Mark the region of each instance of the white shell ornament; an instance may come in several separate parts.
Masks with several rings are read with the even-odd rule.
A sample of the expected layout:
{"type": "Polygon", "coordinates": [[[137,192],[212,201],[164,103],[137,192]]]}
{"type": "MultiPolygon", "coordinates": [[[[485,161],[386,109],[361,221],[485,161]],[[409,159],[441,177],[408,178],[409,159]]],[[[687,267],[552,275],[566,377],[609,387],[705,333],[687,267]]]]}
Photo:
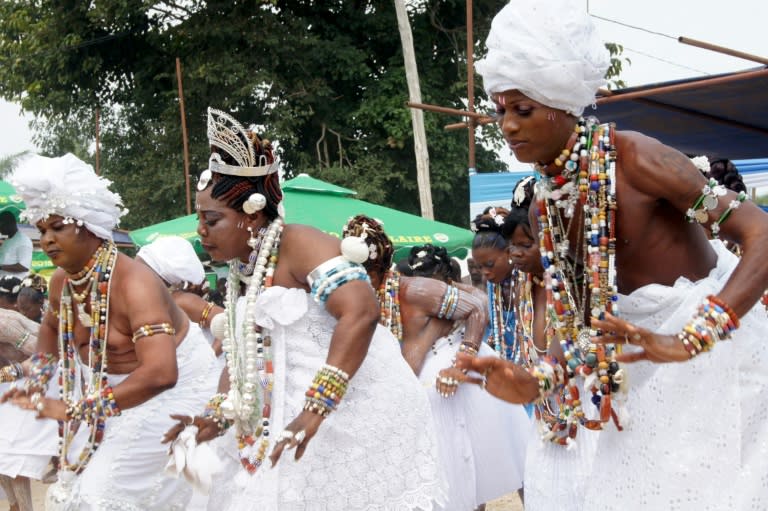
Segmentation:
{"type": "Polygon", "coordinates": [[[201,174],[198,181],[197,186],[198,191],[202,191],[206,189],[212,178],[212,173],[209,169],[205,169],[201,174]]]}
{"type": "Polygon", "coordinates": [[[266,200],[265,196],[260,193],[252,193],[248,198],[243,204],[243,211],[247,214],[253,214],[263,209],[266,205],[266,200]]]}
{"type": "Polygon", "coordinates": [[[280,218],[285,218],[286,214],[286,213],[283,201],[280,201],[277,208],[278,216],[282,217],[280,218]]]}
{"type": "Polygon", "coordinates": [[[351,236],[344,238],[341,242],[341,251],[343,256],[350,261],[356,263],[361,264],[367,260],[369,256],[369,249],[364,240],[356,236],[351,236]]]}
{"type": "Polygon", "coordinates": [[[215,339],[223,340],[226,335],[227,322],[226,318],[226,314],[220,313],[215,316],[211,319],[210,326],[210,330],[215,339]]]}

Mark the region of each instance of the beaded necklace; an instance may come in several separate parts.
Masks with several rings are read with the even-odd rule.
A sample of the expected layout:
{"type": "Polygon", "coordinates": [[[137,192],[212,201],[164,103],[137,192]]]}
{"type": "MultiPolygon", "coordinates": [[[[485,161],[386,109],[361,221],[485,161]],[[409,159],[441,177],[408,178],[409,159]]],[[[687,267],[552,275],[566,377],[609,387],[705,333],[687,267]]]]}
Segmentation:
{"type": "Polygon", "coordinates": [[[599,429],[612,418],[619,429],[618,418],[611,404],[611,394],[618,391],[623,375],[615,359],[616,347],[592,344],[591,337],[600,333],[583,325],[587,314],[603,319],[606,313],[617,314],[617,291],[615,261],[615,223],[616,201],[615,176],[616,165],[615,128],[612,124],[599,125],[596,119],[580,119],[569,141],[568,156],[563,173],[553,177],[544,175],[537,189],[537,199],[540,245],[546,286],[547,313],[553,320],[555,328],[547,329],[547,345],[557,336],[562,347],[569,381],[559,393],[535,408],[544,438],[566,446],[576,437],[577,424],[592,429],[599,429]],[[599,409],[599,420],[588,420],[584,414],[576,382],[576,375],[585,377],[592,401],[599,409]],[[580,205],[583,213],[578,224],[583,227],[575,261],[569,261],[569,230],[576,221],[574,217],[576,205],[580,205]],[[584,255],[583,277],[577,270],[578,249],[584,255]],[[584,287],[582,293],[578,293],[579,279],[584,287]],[[563,221],[560,210],[571,221],[563,221]]]}
{"type": "Polygon", "coordinates": [[[400,306],[399,294],[400,282],[400,274],[396,271],[388,271],[384,280],[377,291],[377,295],[380,307],[380,323],[389,329],[399,342],[403,342],[403,327],[400,306]]]}
{"type": "Polygon", "coordinates": [[[520,346],[520,361],[525,367],[530,368],[534,366],[539,360],[539,354],[547,354],[549,350],[549,344],[544,350],[540,349],[535,345],[534,338],[534,311],[533,290],[534,286],[538,286],[543,287],[544,283],[530,273],[520,272],[518,278],[519,297],[516,315],[516,339],[520,346]]]}
{"type": "MultiPolygon", "coordinates": [[[[81,391],[76,393],[78,356],[74,335],[74,310],[69,279],[65,279],[65,284],[62,290],[59,317],[59,352],[61,356],[61,367],[59,379],[61,399],[68,407],[77,401],[79,396],[100,395],[102,390],[108,386],[107,361],[107,344],[111,283],[118,254],[116,246],[111,242],[104,242],[97,252],[91,274],[94,282],[90,296],[90,309],[89,326],[89,337],[88,366],[91,371],[90,381],[80,380],[81,391]]],[[[81,473],[103,439],[106,415],[101,415],[94,420],[88,436],[88,441],[80,454],[77,462],[69,463],[68,455],[71,442],[82,423],[74,420],[59,421],[60,453],[59,459],[60,470],[77,474],[81,473]]]]}
{"type": "Polygon", "coordinates": [[[267,288],[271,287],[278,258],[280,239],[284,221],[279,217],[272,221],[267,229],[259,233],[260,241],[252,276],[246,283],[246,303],[241,338],[236,335],[237,321],[235,311],[244,277],[238,272],[238,260],[230,260],[225,307],[227,326],[222,345],[225,352],[230,382],[230,390],[225,401],[221,405],[222,414],[235,424],[241,464],[249,474],[255,473],[263,463],[269,445],[272,391],[274,382],[274,370],[269,332],[255,323],[255,307],[258,296],[267,288]]]}
{"type": "MultiPolygon", "coordinates": [[[[489,307],[490,327],[490,335],[487,342],[492,346],[499,357],[508,360],[517,360],[519,353],[519,345],[514,335],[512,344],[508,343],[506,334],[511,331],[516,319],[513,305],[515,302],[513,282],[507,281],[509,285],[509,300],[510,308],[506,310],[503,294],[504,283],[498,284],[487,282],[488,301],[489,307]]],[[[514,272],[512,281],[516,278],[516,272],[514,272]]]]}

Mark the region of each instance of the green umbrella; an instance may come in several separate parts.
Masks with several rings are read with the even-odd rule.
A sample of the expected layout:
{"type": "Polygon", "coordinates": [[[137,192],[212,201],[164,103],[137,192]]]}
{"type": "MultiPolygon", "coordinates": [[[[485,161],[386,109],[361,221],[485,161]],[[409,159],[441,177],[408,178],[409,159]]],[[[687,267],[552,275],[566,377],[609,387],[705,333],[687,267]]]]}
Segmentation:
{"type": "Polygon", "coordinates": [[[0,212],[7,211],[12,212],[18,222],[20,212],[25,209],[25,205],[12,185],[6,181],[0,180],[0,212]]]}
{"type": "MultiPolygon", "coordinates": [[[[406,257],[411,247],[429,243],[444,247],[451,256],[465,257],[473,238],[472,231],[352,198],[356,192],[302,174],[282,184],[287,217],[285,222],[309,225],[340,238],[342,227],[354,215],[363,214],[379,220],[396,247],[395,259],[406,257]]],[[[196,232],[197,220],[194,214],[132,231],[130,235],[136,245],[142,246],[161,236],[178,235],[193,242],[198,253],[202,252],[196,232]]]]}

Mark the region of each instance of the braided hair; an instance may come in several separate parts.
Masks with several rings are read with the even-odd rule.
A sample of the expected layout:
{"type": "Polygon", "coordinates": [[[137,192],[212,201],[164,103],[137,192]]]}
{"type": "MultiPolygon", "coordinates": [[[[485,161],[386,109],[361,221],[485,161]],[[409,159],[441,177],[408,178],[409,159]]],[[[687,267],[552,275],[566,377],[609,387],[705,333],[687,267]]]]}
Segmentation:
{"type": "Polygon", "coordinates": [[[747,188],[743,181],[743,179],[736,166],[729,159],[719,159],[711,161],[708,176],[716,180],[718,183],[735,192],[747,192],[747,188]]]}
{"type": "Polygon", "coordinates": [[[513,198],[510,205],[510,210],[504,221],[501,230],[504,237],[508,239],[512,237],[517,227],[521,226],[529,237],[533,238],[531,231],[529,216],[529,210],[535,194],[535,179],[532,175],[517,182],[513,190],[513,198]]]}
{"type": "Polygon", "coordinates": [[[483,213],[477,216],[471,223],[471,228],[475,235],[472,244],[472,249],[483,248],[493,248],[502,250],[506,250],[507,246],[507,241],[504,237],[502,231],[502,226],[509,212],[505,209],[500,207],[492,207],[486,209],[483,213]]]}
{"type": "Polygon", "coordinates": [[[410,269],[410,275],[418,277],[436,278],[436,279],[448,282],[455,279],[454,270],[451,263],[452,261],[444,247],[437,247],[431,244],[427,244],[422,246],[416,246],[412,248],[408,257],[408,265],[410,269]]]}
{"type": "Polygon", "coordinates": [[[387,272],[390,268],[392,264],[394,253],[394,247],[379,221],[364,215],[357,215],[349,220],[344,227],[342,231],[342,237],[357,236],[364,240],[369,250],[369,257],[363,264],[367,272],[374,272],[381,275],[387,272]]]}
{"type": "MultiPolygon", "coordinates": [[[[265,176],[247,177],[230,175],[213,172],[211,182],[211,197],[221,201],[234,210],[242,211],[242,207],[246,200],[254,193],[261,193],[266,199],[266,205],[263,211],[269,220],[273,220],[279,215],[278,207],[283,198],[283,194],[279,184],[279,177],[277,172],[265,176]]],[[[272,144],[269,140],[262,139],[253,131],[247,130],[246,135],[252,144],[257,161],[262,161],[266,164],[274,163],[274,156],[272,144]]],[[[211,146],[211,151],[220,155],[223,162],[230,165],[239,165],[234,157],[219,147],[211,146]]]]}

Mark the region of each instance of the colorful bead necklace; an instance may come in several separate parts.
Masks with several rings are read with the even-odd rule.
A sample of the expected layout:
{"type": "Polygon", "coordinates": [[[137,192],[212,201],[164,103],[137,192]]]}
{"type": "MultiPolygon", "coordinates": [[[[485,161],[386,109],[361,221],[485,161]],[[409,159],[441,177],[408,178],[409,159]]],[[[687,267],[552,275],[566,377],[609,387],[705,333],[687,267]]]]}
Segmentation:
{"type": "Polygon", "coordinates": [[[380,323],[389,329],[399,342],[403,342],[403,328],[400,307],[399,293],[400,283],[400,274],[396,271],[388,271],[377,292],[377,295],[380,307],[380,323]]]}
{"type": "MultiPolygon", "coordinates": [[[[90,297],[90,310],[89,325],[83,325],[89,328],[88,366],[91,370],[90,382],[80,380],[81,390],[76,393],[78,356],[74,335],[75,318],[71,289],[67,278],[62,290],[59,317],[59,351],[61,358],[61,366],[59,379],[61,400],[69,407],[78,402],[79,396],[100,395],[108,386],[107,361],[107,342],[111,285],[111,278],[114,272],[118,254],[116,246],[111,242],[104,242],[97,253],[92,272],[94,283],[90,297]]],[[[69,463],[68,456],[70,445],[79,427],[83,427],[82,422],[73,420],[59,421],[60,453],[59,459],[60,470],[77,474],[81,473],[103,439],[106,415],[100,415],[89,425],[90,431],[87,444],[81,452],[77,462],[69,463]]]]}
{"type": "Polygon", "coordinates": [[[579,424],[590,429],[601,429],[611,418],[621,430],[611,399],[623,380],[623,374],[615,358],[616,350],[614,346],[595,345],[590,337],[601,333],[584,325],[587,315],[603,319],[606,313],[617,314],[618,295],[615,264],[615,224],[616,202],[615,174],[616,166],[615,129],[612,124],[599,125],[595,119],[580,119],[570,140],[569,158],[563,173],[553,177],[544,175],[536,189],[539,226],[540,248],[547,292],[547,315],[553,319],[554,328],[547,330],[547,344],[558,336],[564,355],[568,380],[561,391],[535,408],[543,438],[564,445],[572,443],[579,424]],[[591,420],[585,417],[576,381],[576,375],[586,378],[592,401],[599,409],[599,419],[591,420]],[[581,227],[581,243],[576,247],[576,259],[569,259],[569,237],[571,226],[576,223],[581,227]],[[574,218],[576,205],[580,205],[583,213],[581,219],[574,218]],[[577,266],[579,259],[584,261],[583,277],[577,266]]]}
{"type": "MultiPolygon", "coordinates": [[[[498,356],[507,360],[517,360],[519,353],[519,346],[513,332],[513,328],[516,320],[513,304],[515,303],[514,290],[513,282],[507,281],[509,288],[509,299],[510,309],[506,308],[505,301],[503,295],[504,283],[498,284],[487,282],[488,301],[489,307],[490,327],[490,334],[487,342],[492,346],[498,356]],[[513,343],[509,344],[506,334],[512,332],[513,343]]],[[[517,276],[513,273],[513,281],[517,276]]]]}
{"type": "Polygon", "coordinates": [[[252,276],[248,279],[245,295],[246,303],[241,338],[236,337],[237,320],[235,310],[244,278],[238,270],[239,260],[230,261],[225,307],[227,326],[222,345],[225,352],[230,381],[230,389],[225,400],[221,404],[222,415],[235,424],[241,464],[249,474],[255,473],[263,463],[269,446],[272,391],[274,383],[274,370],[269,332],[255,323],[256,300],[265,289],[271,287],[278,258],[280,239],[284,221],[278,217],[263,231],[259,232],[260,241],[253,252],[257,252],[252,276]]]}

